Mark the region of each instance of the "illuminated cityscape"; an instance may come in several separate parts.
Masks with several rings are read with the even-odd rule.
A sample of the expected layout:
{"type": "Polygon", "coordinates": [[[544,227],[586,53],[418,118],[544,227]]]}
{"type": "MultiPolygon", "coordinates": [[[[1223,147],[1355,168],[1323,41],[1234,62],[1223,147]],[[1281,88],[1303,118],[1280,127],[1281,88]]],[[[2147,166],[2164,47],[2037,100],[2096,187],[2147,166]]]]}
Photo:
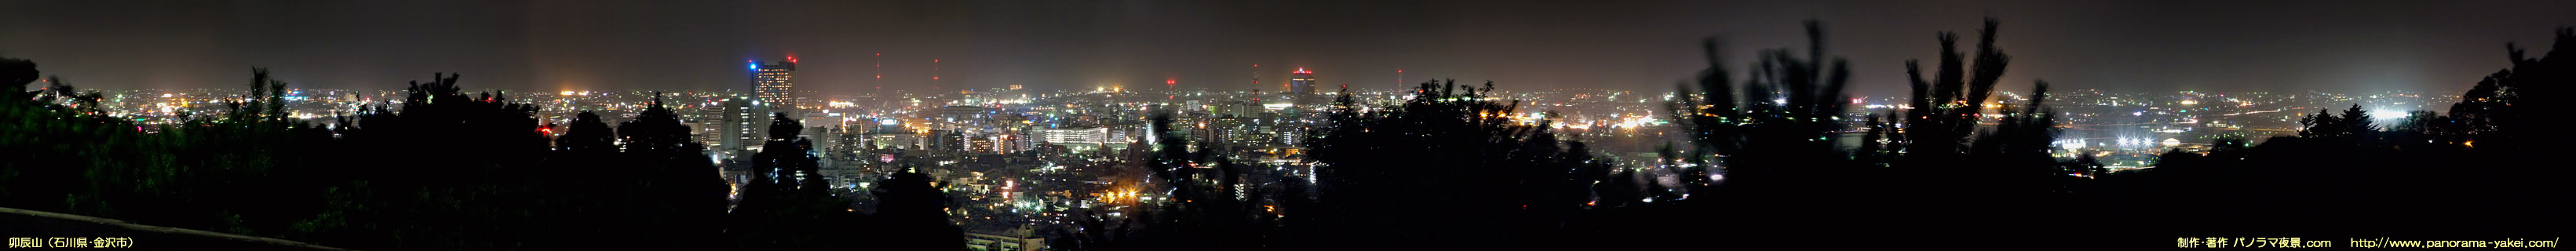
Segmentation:
{"type": "Polygon", "coordinates": [[[2183,3],[2142,2],[1600,3],[1054,3],[840,2],[512,4],[395,1],[383,3],[166,2],[126,6],[73,2],[0,3],[0,81],[24,82],[0,93],[0,221],[11,248],[122,247],[235,250],[485,250],[642,249],[730,250],[1428,250],[1918,248],[1973,238],[2028,239],[2004,248],[2199,248],[2556,247],[2569,222],[2563,153],[2576,135],[2555,128],[2576,71],[2576,25],[2559,2],[2183,3]]]}

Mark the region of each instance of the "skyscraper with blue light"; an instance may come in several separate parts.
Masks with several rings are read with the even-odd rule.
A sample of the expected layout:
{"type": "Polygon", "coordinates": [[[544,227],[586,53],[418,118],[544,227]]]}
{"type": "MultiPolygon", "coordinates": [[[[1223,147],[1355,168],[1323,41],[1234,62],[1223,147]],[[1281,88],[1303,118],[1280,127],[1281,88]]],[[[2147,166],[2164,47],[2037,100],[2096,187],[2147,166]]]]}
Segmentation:
{"type": "Polygon", "coordinates": [[[793,109],[796,100],[792,90],[794,85],[793,74],[796,69],[797,59],[790,55],[786,61],[775,62],[770,64],[762,64],[756,61],[751,62],[749,67],[752,72],[751,79],[751,94],[764,106],[780,110],[793,109]]]}

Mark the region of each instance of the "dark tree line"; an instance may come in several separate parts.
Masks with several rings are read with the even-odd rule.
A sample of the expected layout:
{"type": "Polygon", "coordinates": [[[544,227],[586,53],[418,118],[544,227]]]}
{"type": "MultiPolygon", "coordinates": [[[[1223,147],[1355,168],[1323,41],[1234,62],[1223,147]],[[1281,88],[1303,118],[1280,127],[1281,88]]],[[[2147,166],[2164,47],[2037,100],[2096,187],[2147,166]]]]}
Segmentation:
{"type": "Polygon", "coordinates": [[[31,60],[0,59],[0,75],[10,89],[1,91],[0,126],[0,149],[9,153],[0,170],[0,206],[113,218],[145,224],[280,238],[342,248],[458,250],[561,249],[782,249],[884,247],[912,250],[963,250],[962,235],[945,219],[943,195],[921,174],[897,175],[877,192],[888,200],[874,219],[859,214],[824,191],[809,145],[797,137],[794,121],[785,122],[755,165],[795,179],[749,184],[740,208],[728,208],[728,188],[675,113],[658,98],[634,120],[611,126],[594,113],[584,111],[568,125],[539,125],[534,104],[516,103],[504,92],[467,93],[456,84],[460,76],[441,74],[428,81],[410,83],[403,97],[368,106],[353,114],[338,114],[330,127],[291,117],[285,109],[286,82],[271,78],[265,69],[253,69],[249,94],[227,98],[218,115],[187,114],[179,124],[147,126],[99,112],[97,92],[80,92],[58,78],[45,80],[44,90],[23,90],[39,74],[31,60]]]}
{"type": "Polygon", "coordinates": [[[1244,168],[1190,149],[1163,129],[1168,118],[1156,118],[1160,144],[1148,167],[1174,192],[1176,200],[1125,222],[1088,221],[1068,238],[1077,240],[1066,248],[1112,250],[1221,249],[1517,249],[1552,247],[1685,248],[1828,240],[1858,236],[1920,236],[1915,238],[1856,241],[1884,243],[1966,236],[1946,229],[1991,224],[2012,225],[2014,235],[2072,230],[2070,224],[2045,220],[2079,213],[2087,207],[2074,197],[2085,182],[2068,178],[2067,171],[2096,175],[2099,165],[2086,158],[2064,163],[2049,155],[2055,123],[2040,94],[1991,112],[1982,110],[2007,59],[1993,45],[1993,22],[1988,23],[1972,69],[1952,45],[1956,36],[1943,33],[1943,64],[1933,80],[1917,80],[1917,108],[1896,115],[1846,116],[1846,62],[1823,59],[1821,27],[1810,24],[1811,47],[1803,56],[1784,49],[1764,52],[1739,91],[1712,38],[1706,45],[1711,69],[1700,74],[1697,90],[1671,106],[1689,144],[1665,148],[1660,166],[1614,167],[1581,144],[1550,133],[1553,114],[1532,124],[1515,121],[1517,103],[1488,100],[1494,88],[1426,82],[1401,104],[1362,112],[1346,95],[1306,142],[1318,181],[1311,189],[1281,189],[1277,201],[1240,201],[1210,194],[1234,193],[1244,168]],[[1872,120],[1861,151],[1839,149],[1832,141],[1848,120],[1872,120]],[[1686,181],[1677,188],[1650,181],[1659,173],[1679,174],[1686,181]],[[2004,118],[1996,127],[1975,126],[1988,113],[2004,118]],[[1279,213],[1247,210],[1249,205],[1275,205],[1279,213]]]}
{"type": "Polygon", "coordinates": [[[1139,189],[1149,191],[1169,191],[1167,202],[1140,205],[1131,218],[1114,226],[1096,214],[1084,216],[1083,231],[1067,249],[1138,250],[1251,250],[1274,249],[1281,244],[1272,239],[1280,224],[1275,201],[1263,201],[1273,196],[1256,196],[1260,189],[1245,186],[1264,181],[1249,173],[1258,170],[1253,166],[1224,159],[1212,144],[1196,144],[1199,148],[1193,149],[1188,141],[1175,133],[1170,113],[1158,113],[1148,118],[1154,151],[1142,161],[1152,184],[1139,189]]]}
{"type": "Polygon", "coordinates": [[[2470,238],[2544,238],[2569,234],[2567,164],[2553,156],[2566,153],[2569,133],[2548,121],[2562,120],[2566,109],[2566,86],[2576,81],[2576,33],[2562,27],[2549,54],[2528,58],[2521,47],[2507,46],[2510,66],[2478,81],[2447,113],[2412,111],[2402,118],[2376,118],[2357,104],[2341,111],[2323,110],[2301,117],[2302,130],[2295,135],[2270,137],[2257,144],[2246,138],[2218,138],[2206,153],[2169,152],[2162,155],[2156,168],[2104,176],[2107,206],[2149,212],[2111,222],[2138,225],[2137,233],[2192,236],[2285,232],[2329,236],[2414,236],[2470,238]],[[2175,221],[2206,222],[2192,225],[2154,224],[2175,221]]]}
{"type": "Polygon", "coordinates": [[[1151,206],[1123,222],[1111,222],[1094,214],[1065,237],[1073,240],[1056,248],[1091,250],[1207,250],[1454,249],[1509,249],[1570,243],[1568,225],[1578,224],[1598,182],[1607,179],[1611,160],[1594,157],[1582,143],[1558,138],[1551,129],[1552,118],[1526,124],[1517,120],[1517,102],[1491,101],[1492,83],[1479,87],[1437,81],[1422,83],[1405,103],[1364,112],[1347,94],[1338,98],[1333,112],[1303,140],[1313,161],[1317,184],[1287,175],[1281,169],[1231,162],[1209,149],[1191,149],[1184,138],[1173,134],[1169,115],[1154,115],[1152,126],[1157,143],[1146,164],[1156,190],[1169,189],[1171,200],[1151,206]]]}
{"type": "Polygon", "coordinates": [[[1559,138],[1552,129],[1553,112],[1533,123],[1519,122],[1519,102],[1490,100],[1495,89],[1491,81],[1480,87],[1454,84],[1454,80],[1440,83],[1425,82],[1415,89],[1412,98],[1394,106],[1363,112],[1345,96],[1326,124],[1306,142],[1318,177],[1312,206],[1290,220],[1330,228],[1296,233],[1312,239],[1300,243],[1323,249],[1384,248],[1467,249],[1501,249],[1553,244],[1570,231],[1563,226],[1577,223],[1596,186],[1609,173],[1611,160],[1594,156],[1584,144],[1559,138]]]}
{"type": "Polygon", "coordinates": [[[40,73],[32,61],[0,57],[0,73],[7,88],[1,91],[0,119],[0,151],[8,151],[7,161],[0,161],[0,199],[0,206],[116,218],[137,222],[271,236],[298,234],[296,226],[320,208],[318,201],[322,185],[307,179],[321,161],[283,156],[278,153],[309,149],[303,144],[329,138],[330,131],[322,127],[287,121],[282,108],[284,83],[268,78],[265,70],[253,69],[250,94],[226,98],[222,114],[186,116],[182,125],[149,127],[105,114],[99,106],[100,93],[80,91],[59,77],[44,78],[41,90],[25,90],[40,73]]]}
{"type": "Polygon", "coordinates": [[[1653,212],[1629,222],[1668,218],[1672,221],[1629,224],[1630,229],[1681,227],[1716,233],[1723,239],[1758,243],[1768,241],[1834,241],[1847,236],[1874,236],[1867,243],[1904,243],[1970,237],[1952,228],[1990,227],[1978,234],[2010,235],[2063,244],[2071,236],[2054,233],[2076,227],[2059,219],[2086,208],[2076,194],[2085,181],[2066,175],[2094,165],[2087,158],[2064,163],[2051,155],[2056,130],[2051,110],[2045,107],[2046,82],[2019,103],[2001,99],[1993,91],[2011,58],[1995,45],[1997,23],[1990,18],[1981,31],[1973,55],[1959,52],[1956,34],[1944,32],[1935,37],[1943,49],[1929,78],[1915,61],[1906,63],[1913,94],[1905,108],[1895,113],[1849,116],[1844,87],[1848,74],[1841,59],[1827,60],[1821,26],[1808,22],[1809,48],[1803,57],[1786,49],[1763,51],[1739,90],[1713,38],[1704,44],[1710,69],[1701,74],[1695,87],[1683,86],[1685,101],[1673,103],[1673,119],[1681,123],[1689,144],[1666,152],[1668,166],[1689,174],[1681,191],[1690,196],[1640,209],[1653,212]],[[1860,137],[1860,147],[1846,151],[1833,143],[1839,137],[1860,137]],[[1839,134],[1851,120],[1867,126],[1858,136],[1839,134]],[[1992,126],[1978,125],[1988,114],[2002,117],[1992,126]],[[2004,103],[2000,109],[1987,108],[1992,103],[2004,103]]]}

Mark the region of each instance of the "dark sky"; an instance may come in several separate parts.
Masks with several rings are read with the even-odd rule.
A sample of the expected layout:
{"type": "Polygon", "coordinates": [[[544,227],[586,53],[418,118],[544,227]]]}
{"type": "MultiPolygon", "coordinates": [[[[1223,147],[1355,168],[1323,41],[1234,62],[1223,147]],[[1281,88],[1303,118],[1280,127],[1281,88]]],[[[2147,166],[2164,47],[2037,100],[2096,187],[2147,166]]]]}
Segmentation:
{"type": "Polygon", "coordinates": [[[2456,92],[2505,65],[2504,43],[2544,48],[2555,27],[2576,25],[2576,1],[1854,1],[1649,2],[1645,1],[969,1],[900,2],[635,1],[0,1],[0,56],[37,60],[42,71],[93,88],[238,87],[251,67],[267,67],[299,87],[394,89],[437,72],[460,72],[468,88],[505,88],[536,91],[636,89],[741,89],[747,82],[746,60],[802,60],[799,86],[837,93],[873,88],[879,59],[886,89],[930,89],[933,58],[942,61],[938,85],[947,90],[1024,84],[1037,88],[1145,87],[1175,79],[1184,88],[1249,89],[1255,63],[1269,91],[1297,66],[1313,70],[1326,86],[1397,87],[1396,69],[1411,83],[1434,77],[1496,82],[1505,89],[1533,90],[1572,87],[1665,91],[1705,66],[1697,61],[1699,37],[1722,35],[1739,72],[1757,50],[1803,45],[1800,21],[1813,18],[1825,22],[1829,53],[1850,58],[1860,96],[1902,93],[1904,60],[1935,57],[1935,31],[1975,32],[1982,16],[2002,19],[2001,46],[2016,59],[2003,90],[2026,90],[2034,77],[2075,89],[2351,92],[2397,90],[2456,92]]]}

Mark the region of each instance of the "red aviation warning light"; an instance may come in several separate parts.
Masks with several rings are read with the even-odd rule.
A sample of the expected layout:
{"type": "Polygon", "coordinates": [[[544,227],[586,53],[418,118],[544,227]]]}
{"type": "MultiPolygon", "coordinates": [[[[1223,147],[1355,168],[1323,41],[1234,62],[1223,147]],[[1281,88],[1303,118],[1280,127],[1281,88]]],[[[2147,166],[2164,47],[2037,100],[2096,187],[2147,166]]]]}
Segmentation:
{"type": "Polygon", "coordinates": [[[1295,71],[1292,73],[1301,74],[1311,74],[1311,71],[1307,71],[1307,70],[1301,67],[1302,68],[1299,68],[1295,71]]]}

